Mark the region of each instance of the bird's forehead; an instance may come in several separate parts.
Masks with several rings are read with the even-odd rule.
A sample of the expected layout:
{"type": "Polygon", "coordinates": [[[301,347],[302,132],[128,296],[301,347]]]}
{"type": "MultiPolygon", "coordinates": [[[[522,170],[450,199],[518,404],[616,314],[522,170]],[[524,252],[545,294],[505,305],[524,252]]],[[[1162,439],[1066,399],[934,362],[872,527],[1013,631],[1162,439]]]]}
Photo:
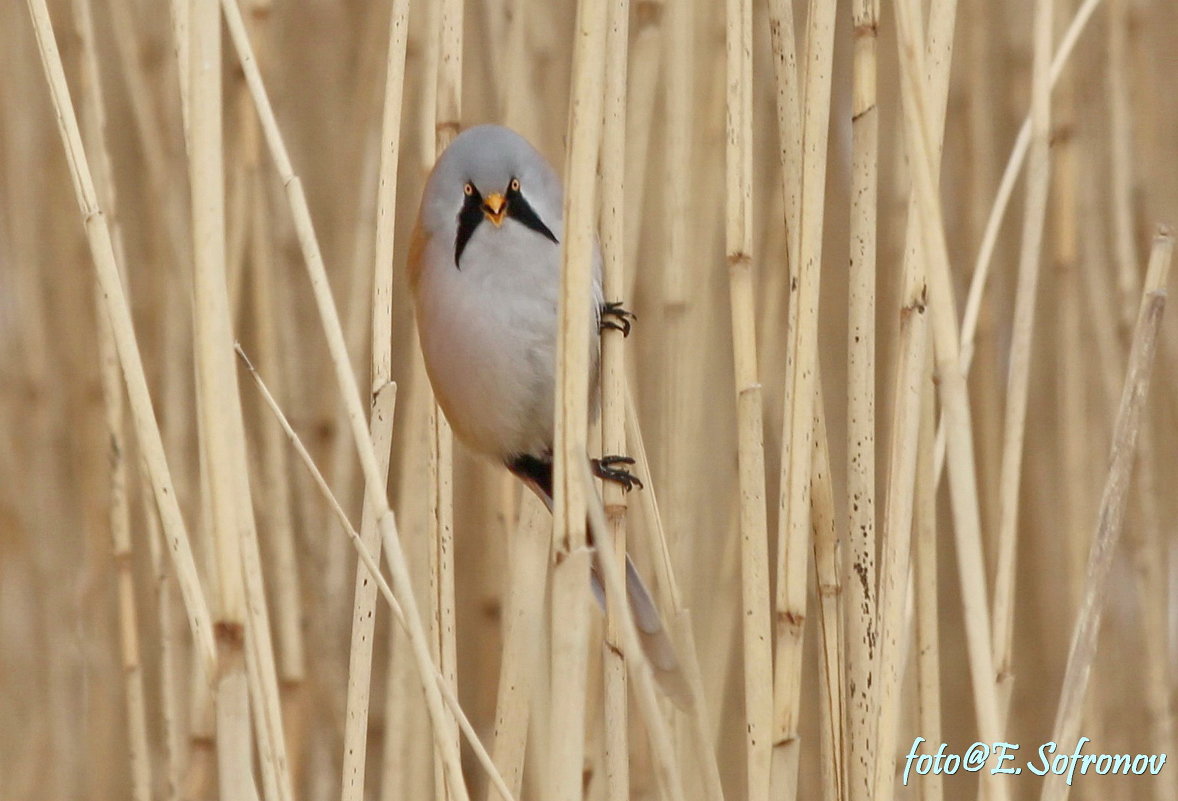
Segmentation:
{"type": "Polygon", "coordinates": [[[446,175],[450,180],[470,181],[483,193],[503,191],[513,178],[526,179],[550,172],[550,168],[539,153],[519,134],[500,126],[484,125],[468,129],[455,138],[442,157],[446,175]]]}
{"type": "Polygon", "coordinates": [[[522,194],[544,222],[556,232],[560,226],[562,192],[559,177],[541,154],[516,132],[498,125],[483,125],[465,130],[456,137],[441,155],[427,183],[422,203],[422,222],[427,233],[451,232],[457,223],[456,215],[465,202],[463,187],[465,183],[472,183],[483,196],[493,193],[507,193],[512,179],[520,180],[522,194]]]}
{"type": "Polygon", "coordinates": [[[512,178],[517,177],[522,168],[520,164],[505,158],[504,154],[486,153],[466,160],[460,167],[463,179],[472,183],[483,194],[494,192],[503,192],[512,178]]]}

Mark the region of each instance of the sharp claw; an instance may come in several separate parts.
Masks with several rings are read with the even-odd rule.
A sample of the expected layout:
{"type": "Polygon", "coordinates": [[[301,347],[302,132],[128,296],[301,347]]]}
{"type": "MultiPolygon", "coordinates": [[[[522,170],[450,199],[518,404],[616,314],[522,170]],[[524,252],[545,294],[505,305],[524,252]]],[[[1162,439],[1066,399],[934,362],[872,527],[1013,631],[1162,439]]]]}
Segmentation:
{"type": "Polygon", "coordinates": [[[605,302],[601,306],[599,329],[603,330],[609,328],[622,332],[623,337],[628,337],[631,330],[631,322],[637,320],[637,316],[623,307],[621,302],[605,302]],[[616,318],[615,320],[606,320],[606,316],[616,318]]]}
{"type": "Polygon", "coordinates": [[[609,455],[592,461],[597,475],[604,480],[612,481],[621,485],[626,492],[630,491],[636,486],[640,489],[644,488],[643,482],[624,468],[616,468],[612,465],[621,464],[631,465],[635,463],[634,459],[630,457],[617,455],[609,455]]]}

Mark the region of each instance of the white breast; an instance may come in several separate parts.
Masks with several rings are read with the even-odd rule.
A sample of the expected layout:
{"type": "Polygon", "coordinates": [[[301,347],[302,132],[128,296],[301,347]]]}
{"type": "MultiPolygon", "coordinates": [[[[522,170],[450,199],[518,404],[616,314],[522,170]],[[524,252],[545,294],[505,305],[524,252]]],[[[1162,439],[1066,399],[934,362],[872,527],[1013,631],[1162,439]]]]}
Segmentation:
{"type": "MultiPolygon", "coordinates": [[[[475,450],[501,460],[524,454],[540,456],[552,450],[553,434],[555,344],[560,261],[560,247],[510,219],[499,229],[487,223],[478,226],[465,249],[458,269],[454,262],[454,243],[437,236],[427,244],[417,294],[418,325],[425,364],[438,401],[459,438],[475,450]]],[[[601,302],[600,255],[596,254],[591,341],[596,364],[596,311],[601,302]]]]}

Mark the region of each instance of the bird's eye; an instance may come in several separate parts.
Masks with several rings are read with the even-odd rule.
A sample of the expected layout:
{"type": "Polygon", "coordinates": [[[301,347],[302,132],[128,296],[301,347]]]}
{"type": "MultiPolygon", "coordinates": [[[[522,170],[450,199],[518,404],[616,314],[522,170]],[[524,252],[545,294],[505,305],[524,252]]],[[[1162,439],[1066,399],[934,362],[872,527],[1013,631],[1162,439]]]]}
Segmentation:
{"type": "Polygon", "coordinates": [[[467,196],[472,196],[474,193],[474,188],[472,184],[468,182],[464,186],[464,194],[467,196]]]}
{"type": "Polygon", "coordinates": [[[520,183],[518,179],[513,178],[510,183],[510,190],[516,192],[520,191],[520,183]]]}

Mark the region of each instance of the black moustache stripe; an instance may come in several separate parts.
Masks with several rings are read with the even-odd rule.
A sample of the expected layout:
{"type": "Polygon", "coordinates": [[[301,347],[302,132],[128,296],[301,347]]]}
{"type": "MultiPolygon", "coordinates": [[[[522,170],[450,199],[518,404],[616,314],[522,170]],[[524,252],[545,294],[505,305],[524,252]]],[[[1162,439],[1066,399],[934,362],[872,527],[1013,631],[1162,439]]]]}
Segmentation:
{"type": "MultiPolygon", "coordinates": [[[[458,216],[458,226],[455,242],[455,267],[461,269],[460,258],[473,234],[485,217],[482,207],[483,198],[476,188],[471,194],[466,196],[463,206],[458,216]]],[[[559,240],[542,220],[521,193],[517,190],[509,189],[506,198],[506,216],[518,221],[528,228],[540,234],[555,244],[559,244],[559,240]]]]}
{"type": "Polygon", "coordinates": [[[455,242],[455,267],[461,269],[459,262],[462,254],[473,233],[484,218],[481,208],[482,204],[481,194],[476,190],[467,196],[458,218],[458,227],[455,242]]]}
{"type": "Polygon", "coordinates": [[[509,189],[506,197],[509,216],[517,220],[530,229],[542,235],[555,244],[559,244],[558,239],[539,217],[521,193],[517,190],[509,189]]]}

